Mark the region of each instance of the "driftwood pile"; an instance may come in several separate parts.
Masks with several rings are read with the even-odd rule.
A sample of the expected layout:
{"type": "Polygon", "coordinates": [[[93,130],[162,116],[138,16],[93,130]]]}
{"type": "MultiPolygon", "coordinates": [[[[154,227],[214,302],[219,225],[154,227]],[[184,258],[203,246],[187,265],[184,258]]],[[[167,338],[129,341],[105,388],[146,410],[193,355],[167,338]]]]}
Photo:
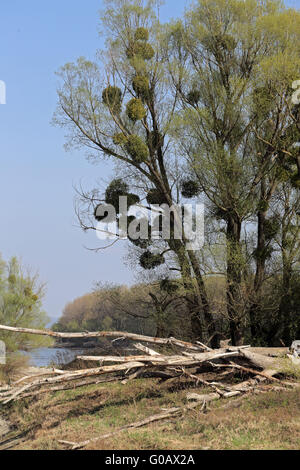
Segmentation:
{"type": "Polygon", "coordinates": [[[91,442],[109,437],[127,429],[144,426],[149,423],[179,415],[186,410],[194,408],[200,405],[204,412],[208,403],[214,400],[234,397],[251,392],[263,392],[266,384],[271,382],[274,390],[283,390],[296,384],[278,379],[279,369],[276,359],[255,353],[249,350],[250,346],[229,347],[213,350],[200,342],[192,343],[181,341],[174,338],[156,338],[121,332],[65,333],[60,333],[47,330],[37,330],[9,327],[0,325],[1,330],[30,334],[45,335],[56,338],[90,338],[111,337],[115,341],[126,338],[133,341],[138,354],[130,356],[79,356],[80,361],[95,362],[97,367],[74,370],[42,369],[40,374],[33,377],[24,377],[7,387],[0,389],[0,407],[25,398],[39,396],[45,393],[82,387],[88,385],[119,381],[123,383],[142,377],[156,377],[162,380],[167,380],[179,377],[185,377],[193,383],[206,387],[205,394],[187,393],[187,400],[193,402],[181,408],[170,409],[139,422],[130,424],[119,429],[108,435],[103,436],[81,443],[61,442],[75,449],[84,447],[91,442]],[[163,354],[140,343],[169,346],[173,353],[163,354]],[[228,383],[237,371],[242,373],[248,379],[237,384],[228,383]],[[205,374],[209,369],[213,374],[214,379],[207,379],[205,374]],[[206,389],[211,389],[210,394],[206,389]]]}

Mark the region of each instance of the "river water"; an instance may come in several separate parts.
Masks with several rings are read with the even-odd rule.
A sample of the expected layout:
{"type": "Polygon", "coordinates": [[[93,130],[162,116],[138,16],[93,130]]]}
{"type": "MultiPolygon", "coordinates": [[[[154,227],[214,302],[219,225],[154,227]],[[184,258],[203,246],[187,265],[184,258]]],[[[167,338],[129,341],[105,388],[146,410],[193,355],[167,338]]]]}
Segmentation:
{"type": "Polygon", "coordinates": [[[47,367],[55,363],[56,365],[61,364],[66,364],[74,360],[76,356],[81,355],[84,353],[81,349],[56,348],[55,348],[39,348],[33,350],[29,352],[23,352],[23,354],[29,357],[31,366],[40,367],[47,367]]]}

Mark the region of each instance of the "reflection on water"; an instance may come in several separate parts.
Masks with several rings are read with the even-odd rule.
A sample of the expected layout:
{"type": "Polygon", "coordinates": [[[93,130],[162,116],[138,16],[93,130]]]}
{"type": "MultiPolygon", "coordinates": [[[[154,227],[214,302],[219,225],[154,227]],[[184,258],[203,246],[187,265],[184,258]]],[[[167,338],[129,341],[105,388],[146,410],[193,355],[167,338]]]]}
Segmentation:
{"type": "Polygon", "coordinates": [[[53,363],[58,364],[66,364],[74,360],[76,356],[83,354],[83,351],[79,349],[57,348],[39,348],[33,350],[29,352],[23,352],[23,354],[29,357],[31,366],[42,367],[46,367],[52,365],[53,363]]]}

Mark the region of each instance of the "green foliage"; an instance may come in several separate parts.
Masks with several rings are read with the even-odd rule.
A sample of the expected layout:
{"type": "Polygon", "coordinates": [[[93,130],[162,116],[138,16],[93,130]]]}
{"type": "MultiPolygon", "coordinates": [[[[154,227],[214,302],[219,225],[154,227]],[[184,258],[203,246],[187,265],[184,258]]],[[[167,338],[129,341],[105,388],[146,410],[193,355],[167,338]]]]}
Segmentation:
{"type": "Polygon", "coordinates": [[[113,113],[119,114],[121,110],[122,98],[122,94],[121,90],[117,87],[113,86],[110,86],[103,90],[102,97],[103,103],[111,109],[113,113]]]}
{"type": "Polygon", "coordinates": [[[273,249],[271,246],[265,246],[264,248],[260,249],[255,249],[253,255],[253,257],[257,260],[266,260],[270,259],[272,255],[273,249]]]}
{"type": "Polygon", "coordinates": [[[149,84],[149,80],[147,76],[140,75],[136,75],[133,79],[133,88],[138,97],[139,97],[144,100],[148,99],[150,95],[149,84]]]}
{"type": "Polygon", "coordinates": [[[141,120],[145,118],[147,113],[142,101],[141,102],[141,99],[132,98],[128,103],[126,109],[127,116],[134,122],[141,120]]]}
{"type": "Polygon", "coordinates": [[[282,166],[278,166],[276,169],[276,176],[279,182],[284,183],[288,181],[289,181],[291,175],[290,174],[289,169],[287,169],[282,166]]]}
{"type": "Polygon", "coordinates": [[[135,40],[138,41],[148,41],[149,39],[149,32],[146,28],[142,27],[139,27],[135,32],[135,40]]]}
{"type": "Polygon", "coordinates": [[[192,89],[191,89],[187,95],[187,100],[190,104],[195,105],[197,105],[199,101],[201,96],[201,92],[198,90],[194,88],[192,89]]]}
{"type": "Polygon", "coordinates": [[[139,203],[140,201],[140,199],[138,195],[132,193],[128,193],[127,196],[127,201],[128,207],[133,206],[139,203]]]}
{"type": "Polygon", "coordinates": [[[134,162],[139,164],[144,162],[148,160],[149,154],[148,148],[147,146],[138,135],[133,135],[128,138],[126,145],[126,149],[129,154],[134,162]]]}
{"type": "Polygon", "coordinates": [[[217,33],[219,34],[213,34],[207,35],[202,38],[202,43],[208,51],[212,54],[217,58],[219,58],[221,52],[226,53],[232,53],[237,46],[237,40],[231,35],[227,34],[223,34],[217,33]]]}
{"type": "Polygon", "coordinates": [[[141,239],[140,238],[135,240],[128,236],[128,239],[131,243],[137,247],[142,249],[145,250],[151,245],[151,240],[147,240],[141,239]]]}
{"type": "MultiPolygon", "coordinates": [[[[136,204],[140,202],[139,196],[131,193],[129,193],[129,186],[121,179],[114,179],[107,188],[105,194],[105,200],[107,204],[111,204],[115,209],[116,213],[120,213],[120,207],[119,203],[120,203],[119,199],[122,195],[127,197],[127,206],[129,207],[136,204]]],[[[102,217],[99,218],[102,220],[102,217]]],[[[97,217],[96,218],[98,221],[97,217]]]]}
{"type": "Polygon", "coordinates": [[[123,145],[125,145],[127,141],[127,137],[122,133],[118,133],[113,136],[113,141],[115,145],[125,146],[123,145]]]}
{"type": "Polygon", "coordinates": [[[274,90],[272,90],[269,86],[265,85],[266,86],[256,87],[253,92],[253,103],[255,112],[260,114],[261,115],[265,118],[267,113],[268,114],[271,110],[274,102],[274,90]]]}
{"type": "Polygon", "coordinates": [[[148,204],[153,205],[160,205],[166,203],[166,198],[164,194],[160,191],[154,188],[150,190],[147,195],[147,200],[148,204]]]}
{"type": "MultiPolygon", "coordinates": [[[[292,81],[300,78],[299,39],[300,13],[293,9],[287,9],[277,1],[239,0],[200,0],[189,7],[183,19],[169,25],[160,25],[152,2],[110,0],[105,22],[108,29],[109,58],[102,69],[109,70],[124,84],[131,80],[127,93],[134,90],[136,98],[127,103],[127,116],[134,123],[148,117],[147,122],[137,123],[136,135],[126,138],[133,127],[125,116],[114,116],[110,120],[99,100],[99,93],[105,79],[91,63],[81,61],[78,67],[70,65],[64,68],[63,85],[60,94],[62,125],[68,121],[75,145],[79,142],[90,148],[98,145],[104,155],[108,154],[119,160],[119,170],[129,163],[134,167],[130,177],[150,203],[166,202],[159,190],[163,181],[175,196],[184,168],[188,167],[181,189],[183,197],[192,198],[198,196],[201,187],[209,202],[212,243],[221,244],[224,252],[219,260],[212,252],[202,265],[195,255],[194,260],[174,243],[166,242],[173,251],[174,259],[183,274],[197,277],[199,284],[192,294],[186,288],[186,296],[207,297],[200,273],[205,269],[225,273],[227,286],[224,290],[226,300],[222,306],[224,332],[230,324],[223,312],[227,312],[242,334],[249,328],[248,307],[263,285],[256,289],[255,261],[269,260],[261,279],[278,276],[284,263],[280,258],[280,248],[296,249],[295,243],[290,235],[278,246],[282,233],[274,219],[267,219],[264,230],[267,248],[254,251],[257,235],[257,211],[278,210],[284,212],[285,187],[294,194],[291,184],[300,189],[299,175],[295,174],[297,150],[290,146],[300,139],[290,114],[292,88],[292,81]],[[109,134],[117,126],[125,129],[126,136],[120,133],[113,136],[114,144],[123,147],[121,155],[111,155],[109,134]],[[169,144],[159,154],[158,149],[164,144],[163,132],[169,144]],[[126,150],[132,160],[124,162],[123,154],[126,150]],[[224,239],[219,243],[218,232],[221,228],[224,239]],[[149,41],[149,30],[153,39],[153,48],[149,41]],[[153,100],[155,115],[150,116],[153,100]],[[136,167],[147,160],[148,168],[144,165],[136,167]],[[148,193],[148,187],[157,186],[148,193]]],[[[121,110],[122,93],[117,87],[107,87],[102,100],[108,106],[121,110]]],[[[163,256],[154,254],[147,250],[140,261],[149,269],[161,265],[163,256]]],[[[214,336],[208,331],[213,323],[215,304],[212,300],[207,314],[212,320],[203,319],[203,335],[207,338],[214,336]]],[[[129,195],[128,187],[110,196],[129,195]]],[[[299,107],[292,112],[299,117],[299,107]]],[[[204,315],[199,301],[199,315],[204,315]]],[[[299,262],[295,254],[291,263],[299,262]]],[[[278,312],[278,304],[271,312],[278,312]]],[[[158,219],[161,228],[162,217],[158,219]]]]}
{"type": "Polygon", "coordinates": [[[233,35],[228,34],[224,34],[223,36],[218,39],[219,42],[222,48],[228,51],[232,51],[237,47],[237,43],[238,43],[237,39],[232,36],[233,35]]]}
{"type": "Polygon", "coordinates": [[[300,177],[298,173],[296,174],[294,174],[291,178],[291,182],[294,188],[296,189],[300,189],[300,177]]]}
{"type": "Polygon", "coordinates": [[[164,279],[160,281],[160,289],[170,294],[177,292],[179,288],[179,284],[175,281],[173,281],[168,279],[164,279]]]}
{"type": "Polygon", "coordinates": [[[119,197],[122,196],[127,196],[129,189],[128,185],[121,179],[114,179],[107,188],[105,194],[105,200],[107,204],[110,204],[115,207],[115,208],[118,213],[119,205],[119,197]]]}
{"type": "Polygon", "coordinates": [[[184,197],[188,198],[192,198],[200,194],[200,187],[198,182],[194,180],[185,180],[181,182],[181,192],[184,197]]]}
{"type": "Polygon", "coordinates": [[[127,56],[129,59],[133,59],[135,57],[148,61],[152,59],[154,57],[155,53],[155,52],[151,44],[143,42],[134,42],[127,50],[127,56]]]}
{"type": "Polygon", "coordinates": [[[266,212],[269,208],[269,202],[265,200],[260,200],[257,207],[257,211],[266,212]]]}
{"type": "Polygon", "coordinates": [[[140,264],[144,269],[149,270],[154,269],[159,266],[163,265],[165,262],[164,256],[161,254],[154,254],[148,250],[142,254],[140,258],[140,264]]]}
{"type": "Polygon", "coordinates": [[[150,60],[154,57],[155,53],[154,49],[153,48],[150,44],[146,43],[148,44],[139,44],[137,48],[137,55],[141,55],[142,56],[144,60],[150,60]]]}
{"type": "Polygon", "coordinates": [[[277,216],[275,216],[271,218],[265,220],[265,226],[264,228],[266,240],[270,241],[271,240],[275,238],[275,237],[278,233],[280,229],[280,218],[277,216]]]}
{"type": "MultiPolygon", "coordinates": [[[[49,320],[42,308],[42,301],[44,293],[42,286],[38,285],[38,278],[29,274],[24,274],[22,267],[16,258],[12,258],[9,262],[5,262],[0,259],[0,323],[9,326],[14,326],[28,328],[44,329],[49,320]]],[[[10,353],[20,350],[27,350],[32,348],[51,344],[51,340],[41,337],[33,335],[18,334],[9,332],[1,332],[0,339],[6,343],[6,350],[10,353]]]]}

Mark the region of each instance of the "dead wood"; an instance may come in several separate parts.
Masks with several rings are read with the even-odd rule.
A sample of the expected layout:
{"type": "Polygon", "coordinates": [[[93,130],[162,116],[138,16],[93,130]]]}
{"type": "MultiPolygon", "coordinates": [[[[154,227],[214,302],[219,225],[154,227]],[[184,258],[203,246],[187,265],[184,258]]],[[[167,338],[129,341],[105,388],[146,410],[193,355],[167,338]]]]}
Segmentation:
{"type": "Polygon", "coordinates": [[[109,332],[61,333],[45,330],[37,330],[4,326],[0,325],[0,330],[51,336],[58,338],[75,338],[108,337],[119,339],[120,337],[142,342],[178,346],[183,349],[182,353],[170,355],[161,354],[140,343],[133,346],[144,354],[127,356],[78,356],[79,360],[100,362],[99,367],[72,371],[50,370],[44,370],[34,377],[26,376],[16,382],[9,388],[0,389],[0,402],[4,405],[20,399],[46,393],[90,385],[120,380],[123,384],[139,377],[158,377],[165,380],[185,375],[197,383],[213,389],[213,393],[206,395],[197,395],[202,399],[208,401],[222,397],[228,398],[248,391],[257,387],[260,383],[268,380],[285,385],[294,385],[287,382],[283,382],[273,376],[279,373],[276,359],[248,351],[249,346],[229,347],[214,350],[201,343],[194,344],[172,338],[158,338],[123,332],[109,332]],[[196,375],[188,371],[206,363],[216,369],[240,370],[254,376],[241,384],[232,385],[224,384],[217,380],[206,380],[198,374],[196,375]],[[237,358],[242,364],[234,362],[237,358]],[[249,362],[249,366],[243,364],[249,362]],[[111,365],[102,365],[106,363],[111,365]]]}
{"type": "Polygon", "coordinates": [[[126,338],[130,340],[151,343],[167,345],[172,345],[180,347],[186,349],[190,349],[196,351],[200,351],[204,349],[201,346],[173,338],[159,338],[140,335],[132,333],[122,332],[108,332],[106,331],[92,332],[66,333],[56,332],[49,330],[41,330],[7,326],[3,325],[0,325],[0,330],[22,333],[38,335],[47,336],[55,338],[67,338],[71,339],[86,338],[101,338],[105,337],[116,338],[126,338]]]}
{"type": "Polygon", "coordinates": [[[70,446],[72,450],[76,450],[81,449],[92,443],[98,442],[105,439],[109,438],[114,437],[119,434],[130,429],[136,429],[147,425],[155,422],[171,418],[180,415],[185,412],[193,409],[199,406],[197,402],[193,404],[190,404],[183,407],[174,408],[165,411],[159,414],[154,415],[137,422],[121,427],[112,432],[78,443],[61,440],[58,442],[64,445],[70,446]]]}
{"type": "Polygon", "coordinates": [[[136,349],[146,353],[147,354],[151,356],[160,356],[160,354],[152,349],[149,348],[145,346],[140,343],[137,343],[133,345],[136,349]]]}

